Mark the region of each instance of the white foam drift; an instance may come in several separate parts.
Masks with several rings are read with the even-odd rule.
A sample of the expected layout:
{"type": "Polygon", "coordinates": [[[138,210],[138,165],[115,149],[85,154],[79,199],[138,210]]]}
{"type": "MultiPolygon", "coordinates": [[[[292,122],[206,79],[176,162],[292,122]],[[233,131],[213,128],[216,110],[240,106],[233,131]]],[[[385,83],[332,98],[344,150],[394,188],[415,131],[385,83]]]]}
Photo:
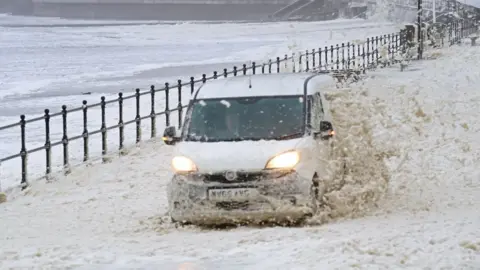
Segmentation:
{"type": "Polygon", "coordinates": [[[369,185],[357,185],[378,192],[377,209],[363,210],[359,218],[302,228],[240,228],[227,231],[205,231],[190,227],[175,229],[164,216],[166,208],[165,186],[171,175],[169,149],[159,143],[147,143],[108,164],[91,166],[48,184],[37,182],[26,192],[10,195],[9,202],[0,205],[0,269],[31,267],[57,269],[86,265],[96,269],[178,269],[179,264],[188,262],[200,269],[319,269],[343,268],[376,269],[421,268],[478,269],[480,238],[478,207],[480,203],[479,142],[480,114],[478,107],[480,97],[477,90],[480,83],[480,51],[474,47],[453,47],[438,52],[439,59],[412,63],[404,73],[397,67],[370,72],[365,80],[331,96],[340,116],[350,111],[350,117],[337,118],[347,121],[338,132],[350,129],[352,136],[345,147],[364,157],[368,166],[384,159],[388,168],[388,173],[380,166],[361,167],[360,163],[350,164],[369,185]],[[385,192],[381,175],[389,175],[389,185],[385,192]]]}

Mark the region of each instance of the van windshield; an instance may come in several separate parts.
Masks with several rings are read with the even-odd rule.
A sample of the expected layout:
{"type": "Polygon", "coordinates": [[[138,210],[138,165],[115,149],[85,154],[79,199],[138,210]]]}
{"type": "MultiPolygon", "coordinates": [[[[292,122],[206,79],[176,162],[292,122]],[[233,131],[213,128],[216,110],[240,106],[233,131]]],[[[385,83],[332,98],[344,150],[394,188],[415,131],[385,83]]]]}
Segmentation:
{"type": "Polygon", "coordinates": [[[303,96],[273,96],[271,97],[245,97],[213,99],[196,100],[191,108],[191,114],[184,131],[184,137],[185,141],[203,141],[208,142],[254,140],[276,140],[297,138],[303,136],[305,128],[305,122],[303,100],[303,96]]]}

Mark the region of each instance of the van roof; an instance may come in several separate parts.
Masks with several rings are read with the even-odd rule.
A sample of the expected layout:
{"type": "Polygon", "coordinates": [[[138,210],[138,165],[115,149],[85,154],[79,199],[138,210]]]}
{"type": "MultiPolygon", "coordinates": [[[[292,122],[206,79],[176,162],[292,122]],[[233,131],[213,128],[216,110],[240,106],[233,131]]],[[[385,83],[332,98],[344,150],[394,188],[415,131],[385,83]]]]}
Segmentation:
{"type": "MultiPolygon", "coordinates": [[[[271,96],[294,95],[304,95],[304,84],[307,79],[316,73],[303,73],[284,73],[248,75],[240,75],[235,77],[225,78],[221,78],[207,82],[198,90],[197,99],[222,98],[253,96],[271,96]],[[249,88],[250,79],[252,87],[249,88]]],[[[307,94],[313,94],[323,87],[334,83],[333,78],[327,74],[318,74],[310,79],[307,86],[307,94]]]]}

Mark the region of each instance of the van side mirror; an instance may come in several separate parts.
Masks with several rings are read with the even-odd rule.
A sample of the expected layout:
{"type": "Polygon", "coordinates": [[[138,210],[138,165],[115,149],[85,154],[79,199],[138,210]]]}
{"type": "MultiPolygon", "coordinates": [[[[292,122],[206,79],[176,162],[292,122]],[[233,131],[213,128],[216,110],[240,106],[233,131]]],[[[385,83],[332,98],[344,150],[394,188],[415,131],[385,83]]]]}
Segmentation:
{"type": "Polygon", "coordinates": [[[330,122],[326,121],[320,121],[320,132],[327,132],[331,130],[333,130],[332,124],[330,122]]]}
{"type": "Polygon", "coordinates": [[[319,132],[315,133],[315,137],[319,137],[323,140],[327,140],[333,137],[335,133],[334,132],[331,122],[322,120],[321,122],[320,120],[320,128],[319,132]]]}
{"type": "Polygon", "coordinates": [[[178,138],[176,133],[177,131],[175,127],[174,126],[170,126],[165,128],[162,139],[166,145],[173,145],[180,140],[178,138]]]}

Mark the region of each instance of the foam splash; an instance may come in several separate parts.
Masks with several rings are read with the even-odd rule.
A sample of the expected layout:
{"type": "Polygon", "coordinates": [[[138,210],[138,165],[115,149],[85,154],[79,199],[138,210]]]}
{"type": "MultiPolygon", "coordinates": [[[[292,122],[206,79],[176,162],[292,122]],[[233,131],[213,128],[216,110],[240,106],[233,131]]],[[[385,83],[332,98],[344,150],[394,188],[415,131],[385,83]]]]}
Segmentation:
{"type": "Polygon", "coordinates": [[[363,92],[355,92],[347,90],[333,91],[325,94],[330,103],[334,126],[336,130],[338,142],[334,150],[346,156],[346,177],[336,177],[335,184],[338,188],[327,192],[323,197],[326,205],[320,213],[309,220],[308,223],[318,224],[332,221],[339,218],[350,218],[362,216],[375,206],[380,199],[386,194],[390,177],[384,158],[392,154],[377,148],[374,143],[373,126],[371,120],[375,115],[379,115],[382,108],[381,103],[376,104],[363,92]]]}

